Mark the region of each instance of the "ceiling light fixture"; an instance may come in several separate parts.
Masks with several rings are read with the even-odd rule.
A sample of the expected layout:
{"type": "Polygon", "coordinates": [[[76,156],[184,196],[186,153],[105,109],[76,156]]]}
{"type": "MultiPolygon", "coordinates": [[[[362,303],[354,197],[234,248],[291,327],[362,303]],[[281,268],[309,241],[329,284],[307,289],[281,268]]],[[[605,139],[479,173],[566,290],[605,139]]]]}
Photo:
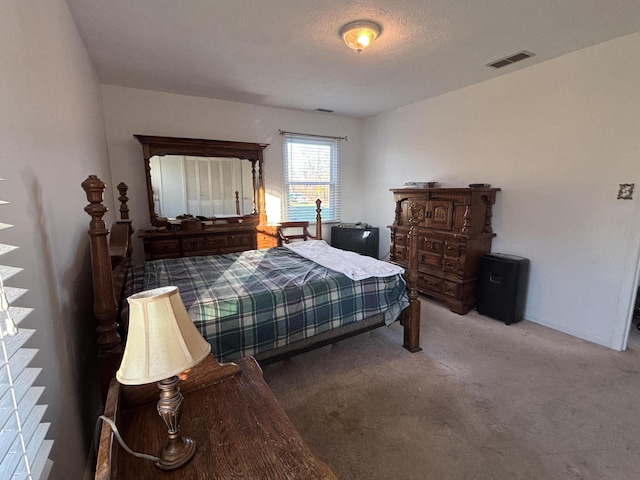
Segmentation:
{"type": "Polygon", "coordinates": [[[347,46],[358,52],[370,46],[379,35],[380,33],[380,26],[370,21],[359,20],[357,21],[351,22],[343,26],[340,31],[340,34],[347,46]]]}

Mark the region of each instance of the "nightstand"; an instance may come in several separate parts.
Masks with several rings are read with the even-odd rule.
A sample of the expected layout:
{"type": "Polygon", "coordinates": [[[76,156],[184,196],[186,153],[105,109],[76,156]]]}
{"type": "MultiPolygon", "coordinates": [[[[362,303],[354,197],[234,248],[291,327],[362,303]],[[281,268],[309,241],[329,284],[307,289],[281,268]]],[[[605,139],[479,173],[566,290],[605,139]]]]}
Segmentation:
{"type": "MultiPolygon", "coordinates": [[[[193,458],[183,467],[168,472],[158,469],[152,461],[137,458],[125,452],[114,437],[109,426],[105,423],[102,428],[95,480],[125,479],[241,479],[337,479],[329,467],[314,456],[280,406],[263,378],[261,369],[253,358],[243,358],[237,362],[237,373],[220,375],[219,365],[211,356],[189,371],[179,385],[184,397],[180,433],[197,441],[197,450],[193,458]]],[[[115,380],[111,383],[104,414],[115,421],[124,440],[134,451],[156,455],[167,440],[166,426],[157,414],[156,405],[159,391],[154,384],[132,387],[121,385],[115,380]]]]}

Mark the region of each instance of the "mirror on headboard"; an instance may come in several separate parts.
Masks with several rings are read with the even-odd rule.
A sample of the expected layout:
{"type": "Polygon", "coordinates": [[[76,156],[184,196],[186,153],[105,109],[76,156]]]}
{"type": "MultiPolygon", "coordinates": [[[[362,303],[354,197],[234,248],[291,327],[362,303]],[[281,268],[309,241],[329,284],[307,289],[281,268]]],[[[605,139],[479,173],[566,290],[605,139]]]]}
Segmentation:
{"type": "Polygon", "coordinates": [[[187,214],[202,219],[240,218],[265,223],[263,167],[263,151],[269,144],[154,136],[133,135],[142,145],[151,225],[164,227],[173,218],[187,214]]]}

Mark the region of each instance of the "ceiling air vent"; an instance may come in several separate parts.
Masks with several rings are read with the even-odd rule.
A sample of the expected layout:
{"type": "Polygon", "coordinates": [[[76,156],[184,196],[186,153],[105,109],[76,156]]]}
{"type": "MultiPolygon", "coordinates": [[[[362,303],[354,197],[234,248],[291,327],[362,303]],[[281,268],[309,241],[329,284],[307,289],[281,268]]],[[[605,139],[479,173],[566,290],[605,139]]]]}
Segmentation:
{"type": "Polygon", "coordinates": [[[531,57],[536,55],[532,53],[524,50],[510,56],[493,62],[486,65],[498,69],[531,57]]]}

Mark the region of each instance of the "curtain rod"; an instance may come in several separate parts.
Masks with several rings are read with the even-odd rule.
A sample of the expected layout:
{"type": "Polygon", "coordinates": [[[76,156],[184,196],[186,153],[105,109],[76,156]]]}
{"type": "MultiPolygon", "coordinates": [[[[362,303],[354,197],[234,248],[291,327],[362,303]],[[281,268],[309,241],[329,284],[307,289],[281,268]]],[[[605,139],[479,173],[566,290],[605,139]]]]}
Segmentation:
{"type": "Polygon", "coordinates": [[[279,134],[282,135],[288,134],[297,135],[309,136],[313,137],[324,138],[349,141],[348,140],[347,136],[338,137],[334,136],[320,135],[312,134],[308,134],[296,132],[292,132],[281,130],[279,128],[279,134]]]}

